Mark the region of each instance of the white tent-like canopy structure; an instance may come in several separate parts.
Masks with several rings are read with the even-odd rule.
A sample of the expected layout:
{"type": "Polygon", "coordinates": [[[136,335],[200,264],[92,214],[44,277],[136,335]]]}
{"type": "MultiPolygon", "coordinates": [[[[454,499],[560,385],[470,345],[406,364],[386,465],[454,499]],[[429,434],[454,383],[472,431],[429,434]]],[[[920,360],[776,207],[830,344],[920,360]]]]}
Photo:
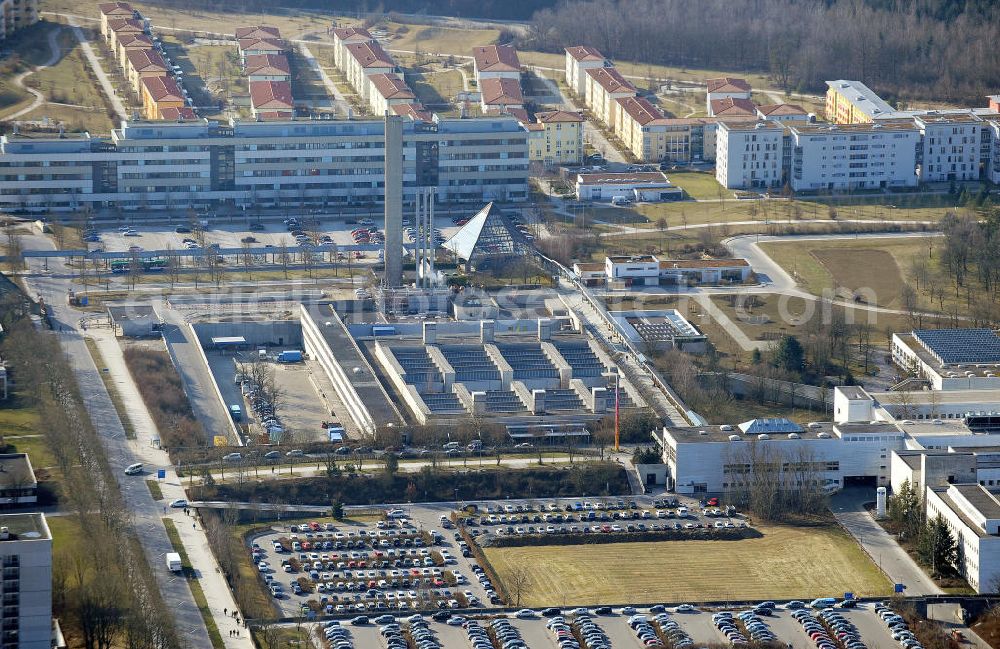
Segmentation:
{"type": "Polygon", "coordinates": [[[467,273],[474,266],[479,267],[487,265],[492,261],[515,257],[523,256],[529,252],[529,248],[524,238],[494,206],[492,201],[481,210],[453,236],[443,243],[443,247],[453,252],[466,263],[467,273]]]}

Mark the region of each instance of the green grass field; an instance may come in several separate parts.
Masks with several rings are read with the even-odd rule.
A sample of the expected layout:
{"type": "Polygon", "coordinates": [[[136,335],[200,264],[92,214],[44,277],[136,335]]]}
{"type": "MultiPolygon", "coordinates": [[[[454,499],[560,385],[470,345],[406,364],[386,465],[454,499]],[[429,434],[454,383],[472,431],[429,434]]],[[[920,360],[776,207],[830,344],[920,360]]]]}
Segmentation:
{"type": "MultiPolygon", "coordinates": [[[[772,242],[761,244],[762,248],[806,289],[816,294],[838,287],[872,289],[880,306],[897,309],[905,308],[899,295],[915,260],[924,259],[931,263],[937,258],[933,250],[936,239],[932,237],[915,237],[895,240],[866,239],[830,241],[772,242]]],[[[937,304],[932,304],[928,296],[918,291],[919,305],[926,310],[936,310],[937,304]]]]}
{"type": "Polygon", "coordinates": [[[835,595],[849,590],[864,597],[891,594],[891,584],[847,534],[834,525],[821,527],[761,526],[762,538],[733,541],[671,541],[643,543],[497,548],[483,549],[502,581],[514,566],[530,566],[531,582],[520,603],[526,606],[571,606],[613,601],[656,602],[806,598],[835,595]]]}

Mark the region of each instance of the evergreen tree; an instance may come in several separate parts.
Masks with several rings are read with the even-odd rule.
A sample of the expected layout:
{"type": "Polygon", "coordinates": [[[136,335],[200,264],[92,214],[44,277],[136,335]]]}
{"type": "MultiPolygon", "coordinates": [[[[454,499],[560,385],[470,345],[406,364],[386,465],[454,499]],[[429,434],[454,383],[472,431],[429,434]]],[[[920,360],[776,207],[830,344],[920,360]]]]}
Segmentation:
{"type": "Polygon", "coordinates": [[[932,576],[938,576],[952,573],[957,555],[956,543],[947,524],[939,513],[935,518],[929,520],[922,530],[918,545],[918,556],[923,563],[930,566],[932,571],[932,576]]]}
{"type": "Polygon", "coordinates": [[[887,514],[903,540],[918,537],[923,526],[920,496],[909,480],[905,480],[901,485],[899,490],[888,501],[887,514]]]}
{"type": "Polygon", "coordinates": [[[332,508],[332,516],[334,519],[339,521],[344,519],[344,507],[342,502],[337,501],[332,503],[331,510],[332,508]]]}
{"type": "Polygon", "coordinates": [[[804,366],[804,350],[801,344],[795,336],[788,335],[784,335],[779,341],[774,351],[772,364],[777,367],[795,373],[801,372],[804,366]]]}

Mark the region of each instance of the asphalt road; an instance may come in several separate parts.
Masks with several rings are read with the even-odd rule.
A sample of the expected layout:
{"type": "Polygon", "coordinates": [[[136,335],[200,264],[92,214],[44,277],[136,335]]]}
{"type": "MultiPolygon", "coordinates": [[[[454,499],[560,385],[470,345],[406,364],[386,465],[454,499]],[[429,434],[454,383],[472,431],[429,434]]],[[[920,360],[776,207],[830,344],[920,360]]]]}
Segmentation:
{"type": "Polygon", "coordinates": [[[872,517],[863,507],[864,503],[873,501],[875,497],[874,490],[848,488],[834,495],[831,499],[831,509],[838,522],[855,538],[870,557],[889,577],[895,583],[899,583],[905,585],[905,594],[910,596],[943,594],[943,592],[899,545],[872,517]]]}
{"type": "MultiPolygon", "coordinates": [[[[82,337],[75,327],[82,313],[66,306],[66,294],[69,287],[69,280],[42,276],[25,278],[29,292],[44,298],[54,312],[53,322],[60,336],[61,343],[71,363],[83,399],[86,404],[95,428],[101,436],[112,471],[117,475],[123,475],[125,467],[138,461],[129,444],[120,419],[82,337]]],[[[162,505],[153,500],[149,490],[143,481],[118,480],[127,507],[133,518],[133,524],[146,556],[155,575],[163,597],[172,610],[179,634],[190,647],[211,647],[206,628],[186,582],[167,570],[164,561],[165,554],[174,551],[161,520],[162,505]]],[[[45,237],[30,235],[23,238],[25,248],[51,248],[51,243],[45,237]]],[[[59,266],[63,263],[55,261],[49,264],[59,266]]]]}

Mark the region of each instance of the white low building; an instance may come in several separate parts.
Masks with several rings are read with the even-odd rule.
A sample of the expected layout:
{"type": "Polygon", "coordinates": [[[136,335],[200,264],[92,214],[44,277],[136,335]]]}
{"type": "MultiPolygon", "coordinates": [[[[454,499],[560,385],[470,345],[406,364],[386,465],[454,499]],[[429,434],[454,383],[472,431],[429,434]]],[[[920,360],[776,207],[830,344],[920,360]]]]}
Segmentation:
{"type": "Polygon", "coordinates": [[[961,328],[957,329],[915,330],[908,333],[894,333],[891,342],[891,351],[894,362],[913,376],[928,381],[932,390],[1000,390],[1000,336],[992,329],[961,328]]]}
{"type": "Polygon", "coordinates": [[[632,285],[657,285],[659,281],[659,261],[654,255],[629,255],[625,256],[607,256],[605,263],[605,272],[608,283],[620,281],[632,285]]]}
{"type": "Polygon", "coordinates": [[[577,174],[576,193],[578,200],[610,200],[645,201],[656,202],[682,199],[684,194],[682,189],[672,184],[662,172],[642,172],[620,173],[599,173],[577,174]]]}
{"type": "Polygon", "coordinates": [[[580,262],[574,264],[573,271],[576,277],[588,285],[612,285],[619,282],[627,285],[686,284],[718,284],[746,282],[749,278],[752,270],[748,261],[743,259],[660,259],[652,255],[607,256],[604,264],[580,262]]]}

